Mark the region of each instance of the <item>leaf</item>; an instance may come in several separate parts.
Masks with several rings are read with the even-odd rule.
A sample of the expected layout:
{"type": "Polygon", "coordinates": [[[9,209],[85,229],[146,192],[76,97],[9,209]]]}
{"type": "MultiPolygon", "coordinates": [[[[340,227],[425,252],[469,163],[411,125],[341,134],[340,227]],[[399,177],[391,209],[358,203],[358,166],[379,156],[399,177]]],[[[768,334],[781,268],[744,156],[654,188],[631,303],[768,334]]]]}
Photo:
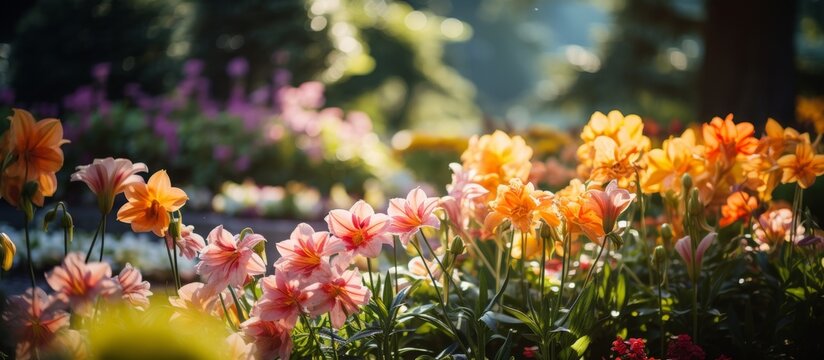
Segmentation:
{"type": "Polygon", "coordinates": [[[511,272],[508,268],[506,274],[506,275],[500,289],[490,301],[484,310],[484,312],[489,311],[490,311],[492,307],[496,304],[503,294],[507,286],[510,279],[511,272]]]}
{"type": "Polygon", "coordinates": [[[583,356],[584,352],[585,352],[589,345],[591,340],[589,336],[585,335],[577,339],[570,347],[574,350],[575,350],[578,356],[583,356]]]}
{"type": "Polygon", "coordinates": [[[343,345],[347,346],[352,343],[352,342],[371,337],[378,334],[383,333],[383,330],[378,328],[368,328],[360,331],[356,333],[347,339],[346,340],[343,345]]]}
{"type": "Polygon", "coordinates": [[[517,331],[510,329],[504,342],[499,350],[496,354],[495,359],[498,360],[503,360],[507,358],[511,351],[512,341],[512,335],[517,331]]]}

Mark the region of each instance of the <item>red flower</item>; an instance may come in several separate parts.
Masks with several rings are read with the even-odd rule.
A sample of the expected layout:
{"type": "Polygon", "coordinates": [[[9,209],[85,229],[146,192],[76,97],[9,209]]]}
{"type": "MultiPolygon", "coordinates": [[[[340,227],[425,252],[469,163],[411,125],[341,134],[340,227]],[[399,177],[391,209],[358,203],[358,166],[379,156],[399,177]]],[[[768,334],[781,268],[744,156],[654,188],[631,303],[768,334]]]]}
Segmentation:
{"type": "Polygon", "coordinates": [[[690,336],[685,334],[681,334],[671,340],[669,343],[667,351],[667,358],[674,360],[704,360],[706,355],[701,347],[693,343],[690,336]]]}

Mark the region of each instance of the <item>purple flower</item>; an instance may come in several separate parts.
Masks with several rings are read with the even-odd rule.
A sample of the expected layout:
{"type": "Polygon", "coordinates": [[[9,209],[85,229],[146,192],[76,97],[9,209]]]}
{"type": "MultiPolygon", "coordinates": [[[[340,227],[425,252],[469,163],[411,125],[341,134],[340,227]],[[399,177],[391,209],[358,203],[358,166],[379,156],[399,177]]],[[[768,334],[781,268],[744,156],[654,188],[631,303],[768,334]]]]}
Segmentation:
{"type": "Polygon", "coordinates": [[[0,88],[0,104],[6,105],[10,105],[14,103],[15,97],[15,93],[13,89],[11,88],[0,88]]]}
{"type": "Polygon", "coordinates": [[[249,67],[248,61],[242,57],[236,57],[229,61],[226,68],[227,74],[231,77],[235,79],[242,77],[248,73],[249,67]]]}
{"type": "Polygon", "coordinates": [[[230,158],[232,154],[232,148],[228,146],[220,144],[216,145],[213,151],[213,155],[216,160],[220,161],[224,161],[230,158]]]}
{"type": "Polygon", "coordinates": [[[99,63],[93,66],[91,72],[92,76],[96,81],[100,83],[104,83],[107,79],[109,77],[111,68],[111,64],[107,62],[102,62],[104,63],[99,63]]]}
{"type": "Polygon", "coordinates": [[[184,74],[187,78],[191,78],[199,76],[202,72],[204,68],[204,64],[202,60],[198,59],[190,59],[185,62],[183,69],[184,74]]]}

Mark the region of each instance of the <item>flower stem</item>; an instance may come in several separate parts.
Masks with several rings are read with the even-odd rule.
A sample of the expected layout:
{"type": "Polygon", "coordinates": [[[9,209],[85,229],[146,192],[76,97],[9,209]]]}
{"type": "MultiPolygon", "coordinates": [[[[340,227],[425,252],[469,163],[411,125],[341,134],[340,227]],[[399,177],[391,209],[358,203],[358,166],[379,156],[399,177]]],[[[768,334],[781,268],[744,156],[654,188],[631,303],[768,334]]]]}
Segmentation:
{"type": "Polygon", "coordinates": [[[244,310],[233,287],[230,285],[231,286],[227,286],[235,304],[239,321],[239,323],[243,323],[246,320],[244,310]]]}
{"type": "Polygon", "coordinates": [[[90,246],[85,258],[85,261],[87,264],[91,256],[92,251],[96,242],[98,236],[100,232],[103,225],[103,217],[101,217],[101,220],[97,227],[96,231],[94,235],[90,246]]]}
{"type": "MultiPolygon", "coordinates": [[[[35,297],[34,292],[36,288],[35,274],[34,271],[33,261],[31,253],[31,248],[29,230],[29,218],[24,213],[24,234],[26,246],[28,265],[30,274],[30,278],[33,298],[35,297]]],[[[36,302],[33,300],[33,307],[36,302]]]]}
{"type": "Polygon", "coordinates": [[[447,285],[452,284],[456,289],[456,293],[458,297],[462,304],[466,304],[465,303],[460,287],[456,284],[454,282],[451,275],[441,261],[436,255],[428,240],[420,228],[419,229],[419,233],[423,239],[424,244],[426,245],[429,252],[430,252],[446,278],[448,283],[447,285]]]}
{"type": "Polygon", "coordinates": [[[102,216],[101,225],[102,228],[100,234],[101,240],[101,244],[99,260],[101,262],[103,261],[103,257],[105,241],[106,226],[107,218],[107,214],[103,214],[102,216]]]}
{"type": "Polygon", "coordinates": [[[330,312],[328,319],[329,328],[330,332],[330,338],[331,346],[333,354],[335,360],[338,360],[338,355],[337,348],[335,342],[335,332],[331,322],[331,314],[330,312]]]}

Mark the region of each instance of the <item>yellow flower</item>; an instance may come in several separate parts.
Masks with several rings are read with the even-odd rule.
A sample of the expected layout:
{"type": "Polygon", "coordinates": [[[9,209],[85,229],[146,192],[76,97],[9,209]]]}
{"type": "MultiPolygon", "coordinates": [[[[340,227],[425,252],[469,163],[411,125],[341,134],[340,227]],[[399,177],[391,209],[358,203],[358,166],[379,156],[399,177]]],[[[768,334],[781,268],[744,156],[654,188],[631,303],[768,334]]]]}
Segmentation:
{"type": "Polygon", "coordinates": [[[815,181],[817,176],[824,174],[824,155],[816,154],[812,146],[809,142],[801,142],[796,146],[795,153],[782,156],[778,161],[778,165],[782,168],[782,183],[792,183],[797,182],[801,188],[809,188],[815,181]]]}
{"type": "Polygon", "coordinates": [[[661,149],[654,149],[645,154],[646,169],[642,172],[641,179],[642,188],[645,193],[654,193],[659,192],[664,193],[671,190],[676,194],[681,194],[681,179],[683,175],[689,173],[694,177],[704,171],[704,160],[697,155],[703,152],[702,146],[696,144],[696,137],[693,129],[688,129],[679,137],[671,138],[663,142],[661,149]]]}
{"type": "Polygon", "coordinates": [[[16,252],[16,248],[15,244],[11,241],[10,237],[5,233],[0,233],[0,261],[0,268],[5,271],[9,271],[11,269],[16,252]]]}
{"type": "Polygon", "coordinates": [[[643,152],[649,151],[650,145],[650,139],[643,135],[643,122],[639,116],[635,115],[624,116],[621,112],[614,110],[606,115],[600,112],[594,113],[582,131],[581,138],[584,142],[577,150],[577,154],[579,162],[578,171],[580,177],[603,184],[614,178],[618,180],[621,187],[629,187],[634,177],[635,163],[643,152]]]}
{"type": "Polygon", "coordinates": [[[520,136],[510,137],[502,131],[495,131],[492,135],[474,136],[470,139],[468,148],[461,156],[464,170],[475,171],[477,175],[475,181],[481,185],[490,192],[490,198],[494,198],[499,185],[508,184],[511,180],[516,179],[527,181],[531,168],[531,159],[533,151],[520,136]]]}

